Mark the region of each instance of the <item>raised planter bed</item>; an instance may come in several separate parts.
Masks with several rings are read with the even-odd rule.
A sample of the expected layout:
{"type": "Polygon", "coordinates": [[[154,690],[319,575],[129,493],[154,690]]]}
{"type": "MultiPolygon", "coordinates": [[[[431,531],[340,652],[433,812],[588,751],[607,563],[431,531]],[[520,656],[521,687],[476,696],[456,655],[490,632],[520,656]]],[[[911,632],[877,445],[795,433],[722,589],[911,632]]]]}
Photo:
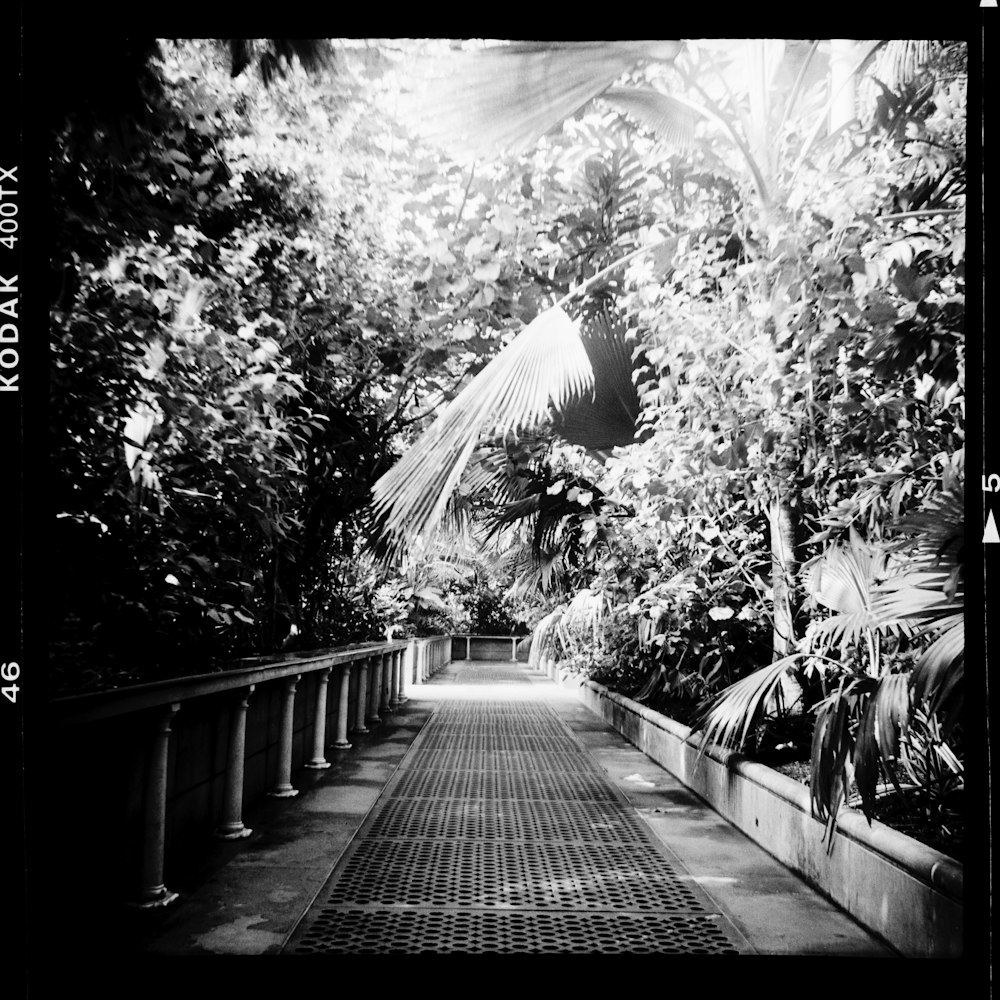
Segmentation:
{"type": "Polygon", "coordinates": [[[575,689],[586,705],[638,748],[678,778],[722,816],[900,952],[911,957],[960,957],[963,952],[963,868],[958,862],[874,820],[870,826],[861,812],[845,808],[838,818],[832,851],[824,840],[824,825],[811,814],[808,788],[795,780],[731,751],[710,746],[699,760],[698,741],[689,739],[692,729],[591,681],[563,675],[550,664],[543,665],[552,677],[575,689]]]}

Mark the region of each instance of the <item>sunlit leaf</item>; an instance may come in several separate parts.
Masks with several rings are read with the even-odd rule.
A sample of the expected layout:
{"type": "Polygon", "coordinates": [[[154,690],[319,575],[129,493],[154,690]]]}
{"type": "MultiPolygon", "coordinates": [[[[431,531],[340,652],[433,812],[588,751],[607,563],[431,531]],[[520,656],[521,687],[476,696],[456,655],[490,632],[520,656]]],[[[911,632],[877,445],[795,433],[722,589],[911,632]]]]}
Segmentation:
{"type": "Polygon", "coordinates": [[[459,481],[480,435],[488,429],[502,435],[537,426],[554,409],[564,408],[569,401],[593,389],[594,374],[576,324],[557,306],[540,314],[465,387],[390,471],[375,484],[371,508],[376,535],[376,552],[389,557],[401,553],[411,537],[428,531],[440,520],[451,493],[459,481]]]}
{"type": "Polygon", "coordinates": [[[408,112],[416,132],[462,159],[492,157],[504,152],[519,153],[528,149],[543,135],[611,86],[623,73],[647,57],[671,61],[680,49],[680,42],[527,42],[496,45],[471,51],[453,51],[417,67],[420,74],[408,112]]]}

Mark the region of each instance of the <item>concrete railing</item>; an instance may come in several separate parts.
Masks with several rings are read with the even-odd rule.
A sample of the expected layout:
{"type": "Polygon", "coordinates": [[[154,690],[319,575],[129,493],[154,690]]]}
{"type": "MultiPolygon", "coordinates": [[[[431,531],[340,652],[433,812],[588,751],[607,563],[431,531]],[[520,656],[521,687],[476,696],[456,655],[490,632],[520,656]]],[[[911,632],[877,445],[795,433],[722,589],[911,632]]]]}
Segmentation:
{"type": "Polygon", "coordinates": [[[74,831],[53,868],[54,883],[124,897],[140,908],[164,907],[178,897],[168,887],[168,859],[191,859],[202,853],[208,837],[238,841],[252,832],[243,823],[244,804],[266,795],[280,800],[299,794],[291,781],[296,770],[329,768],[328,747],[337,753],[350,749],[349,735],[366,733],[406,701],[406,685],[425,679],[450,658],[450,637],[425,640],[400,640],[241,661],[232,669],[53,700],[49,705],[52,793],[74,831]]]}
{"type": "Polygon", "coordinates": [[[527,653],[524,648],[526,636],[491,636],[464,634],[454,634],[452,638],[452,659],[457,660],[527,660],[527,653]]]}
{"type": "Polygon", "coordinates": [[[409,684],[419,684],[425,682],[452,659],[452,637],[447,635],[441,636],[421,637],[412,639],[408,650],[405,669],[409,684]]]}

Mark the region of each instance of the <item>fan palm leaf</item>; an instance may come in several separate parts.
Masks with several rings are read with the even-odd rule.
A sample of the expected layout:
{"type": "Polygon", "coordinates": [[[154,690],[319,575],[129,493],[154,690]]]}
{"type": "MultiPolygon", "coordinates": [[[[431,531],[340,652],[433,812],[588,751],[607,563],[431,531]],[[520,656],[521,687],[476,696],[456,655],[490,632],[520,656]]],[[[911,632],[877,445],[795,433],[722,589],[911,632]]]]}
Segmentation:
{"type": "Polygon", "coordinates": [[[681,49],[678,41],[528,42],[492,46],[472,51],[454,51],[426,66],[420,86],[414,92],[410,116],[417,132],[458,159],[477,159],[507,152],[518,154],[532,147],[538,139],[609,88],[624,73],[646,58],[673,59],[681,49]]]}
{"type": "Polygon", "coordinates": [[[505,453],[481,449],[468,477],[462,480],[479,436],[489,429],[501,435],[528,430],[527,450],[539,443],[529,432],[543,423],[563,439],[597,452],[633,442],[640,407],[633,377],[632,347],[626,341],[624,324],[603,312],[589,318],[583,333],[558,305],[539,315],[452,401],[393,469],[375,484],[371,509],[375,556],[388,561],[404,553],[409,538],[430,532],[447,512],[457,516],[460,507],[449,503],[449,495],[461,483],[467,497],[486,490],[491,499],[509,505],[500,528],[531,513],[533,508],[505,453]]]}
{"type": "Polygon", "coordinates": [[[695,124],[700,114],[692,105],[648,87],[611,87],[599,95],[601,101],[633,117],[642,125],[658,137],[668,142],[680,151],[685,151],[693,145],[695,124]]]}
{"type": "Polygon", "coordinates": [[[952,570],[961,560],[964,543],[964,522],[965,508],[964,485],[945,490],[925,501],[920,509],[906,516],[893,526],[893,531],[906,539],[895,544],[894,548],[906,550],[909,562],[916,568],[933,569],[944,567],[952,570]]]}
{"type": "Polygon", "coordinates": [[[638,395],[633,378],[632,346],[626,340],[625,326],[621,319],[613,320],[606,311],[594,315],[582,329],[581,338],[596,377],[593,394],[577,397],[552,417],[553,430],[564,440],[596,452],[633,443],[640,409],[638,395]]]}
{"type": "Polygon", "coordinates": [[[559,626],[563,613],[562,609],[557,608],[538,622],[533,630],[529,655],[529,666],[535,670],[540,670],[542,666],[542,657],[546,654],[557,654],[559,645],[559,626]]]}
{"type": "Polygon", "coordinates": [[[942,627],[940,623],[964,609],[964,601],[959,594],[950,599],[943,591],[951,576],[950,572],[909,573],[881,584],[873,607],[879,621],[906,620],[916,622],[923,631],[942,627]]]}
{"type": "Polygon", "coordinates": [[[565,649],[573,653],[582,653],[593,652],[598,648],[601,628],[608,600],[602,592],[583,588],[576,593],[564,608],[564,612],[559,624],[560,636],[565,649]]]}
{"type": "MultiPolygon", "coordinates": [[[[461,493],[475,501],[485,497],[493,504],[507,504],[524,498],[529,481],[528,469],[524,457],[514,458],[503,443],[486,445],[474,451],[460,483],[461,493]]],[[[540,436],[531,439],[530,434],[519,442],[520,449],[533,461],[541,455],[542,447],[548,447],[548,441],[540,436]]]]}
{"type": "Polygon", "coordinates": [[[958,486],[944,491],[926,501],[919,510],[902,519],[894,528],[905,539],[894,547],[906,549],[908,572],[880,586],[875,609],[879,617],[904,619],[912,623],[923,633],[937,633],[936,638],[920,657],[910,675],[911,695],[916,703],[926,700],[931,711],[944,713],[943,731],[947,732],[959,718],[963,701],[964,653],[964,583],[962,569],[964,550],[964,487],[958,486]]]}
{"type": "Polygon", "coordinates": [[[558,305],[539,315],[458,394],[394,467],[375,484],[370,510],[375,537],[375,556],[386,559],[401,555],[412,537],[421,535],[440,521],[450,496],[459,481],[481,433],[489,427],[502,435],[542,423],[552,408],[561,409],[571,399],[593,391],[594,373],[576,325],[558,305]]]}
{"type": "Polygon", "coordinates": [[[837,613],[831,617],[810,623],[809,636],[813,642],[828,648],[837,644],[843,650],[852,645],[867,642],[874,644],[875,633],[879,631],[908,635],[914,630],[898,615],[892,615],[876,607],[875,595],[877,586],[887,572],[887,555],[868,545],[853,531],[848,545],[834,547],[813,563],[807,582],[809,592],[818,603],[837,613]]]}

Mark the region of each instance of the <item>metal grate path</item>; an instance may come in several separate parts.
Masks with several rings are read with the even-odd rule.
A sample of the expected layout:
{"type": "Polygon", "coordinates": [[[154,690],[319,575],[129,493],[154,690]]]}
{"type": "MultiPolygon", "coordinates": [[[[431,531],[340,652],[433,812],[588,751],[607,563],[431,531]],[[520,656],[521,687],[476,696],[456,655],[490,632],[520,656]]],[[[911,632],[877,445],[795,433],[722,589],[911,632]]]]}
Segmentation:
{"type": "Polygon", "coordinates": [[[515,695],[508,686],[529,683],[524,667],[514,663],[458,666],[453,683],[504,685],[488,697],[442,699],[363,826],[284,949],[290,953],[517,954],[550,953],[736,954],[749,950],[744,939],[640,819],[584,747],[547,704],[515,695]]]}

